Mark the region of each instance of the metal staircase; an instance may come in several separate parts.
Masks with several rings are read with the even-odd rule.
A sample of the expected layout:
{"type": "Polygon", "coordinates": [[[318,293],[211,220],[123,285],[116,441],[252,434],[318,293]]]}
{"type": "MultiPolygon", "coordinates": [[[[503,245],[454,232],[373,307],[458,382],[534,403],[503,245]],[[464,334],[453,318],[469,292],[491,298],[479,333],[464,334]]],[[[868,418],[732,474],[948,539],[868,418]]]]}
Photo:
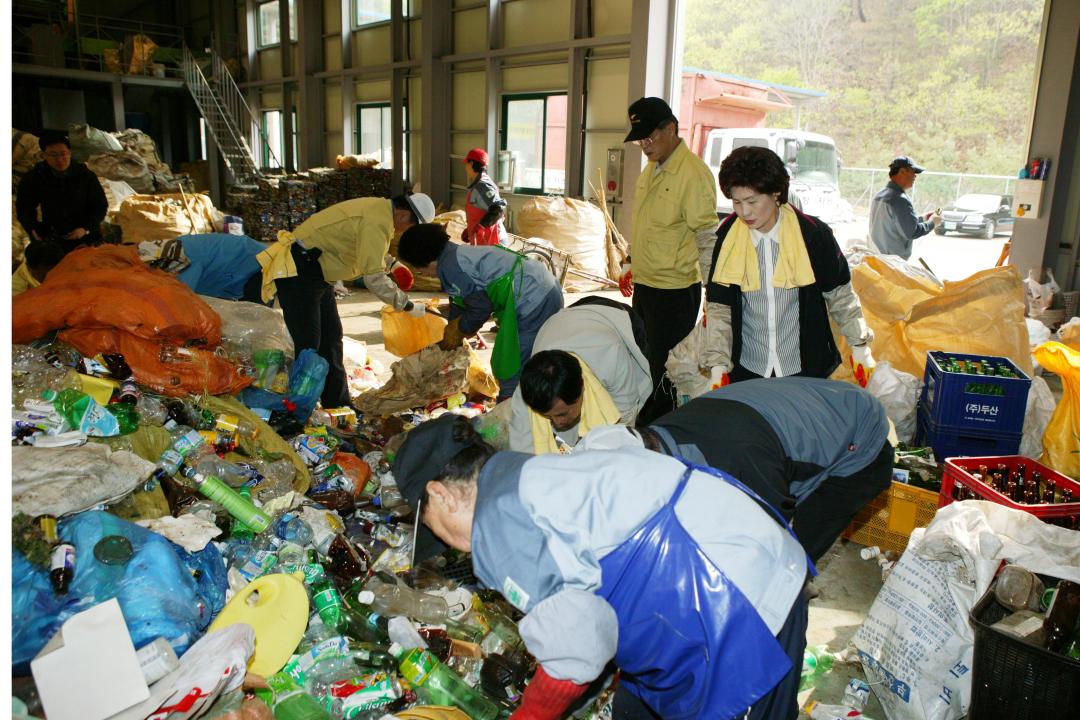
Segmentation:
{"type": "Polygon", "coordinates": [[[252,184],[262,175],[247,138],[251,136],[250,129],[254,129],[269,154],[269,165],[280,166],[269,145],[266,134],[255,119],[241,92],[221,58],[216,52],[212,52],[210,59],[210,79],[206,77],[189,49],[184,46],[182,65],[185,83],[198,107],[209,131],[217,145],[229,170],[238,184],[252,184]]]}

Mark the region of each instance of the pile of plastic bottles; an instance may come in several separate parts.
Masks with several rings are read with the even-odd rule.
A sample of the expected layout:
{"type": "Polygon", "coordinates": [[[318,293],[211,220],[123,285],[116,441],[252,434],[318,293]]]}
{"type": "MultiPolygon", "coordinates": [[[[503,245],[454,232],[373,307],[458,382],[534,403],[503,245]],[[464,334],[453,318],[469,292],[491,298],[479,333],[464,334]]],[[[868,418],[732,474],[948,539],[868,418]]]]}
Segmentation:
{"type": "MultiPolygon", "coordinates": [[[[320,409],[302,420],[288,403],[269,412],[252,408],[251,417],[217,411],[195,398],[162,398],[137,386],[121,355],[89,360],[61,343],[39,348],[15,347],[13,443],[50,447],[105,441],[115,450],[133,451],[132,439],[143,427],[153,431],[165,448],[150,460],[155,466],[141,491],[163,494],[172,517],[197,516],[221,530],[213,542],[227,582],[224,607],[208,624],[207,633],[241,621],[254,628],[256,641],[248,672],[266,679],[254,692],[278,718],[380,718],[419,704],[454,707],[471,719],[509,717],[535,666],[517,632],[518,612],[494,593],[474,590],[468,558],[452,553],[414,567],[415,524],[392,473],[393,453],[411,428],[446,411],[476,417],[487,409],[460,396],[390,418],[364,418],[350,408],[320,409]],[[298,475],[305,465],[311,479],[304,493],[298,475]],[[266,449],[270,438],[277,440],[277,452],[266,449]],[[283,651],[275,661],[268,647],[283,651]]],[[[37,555],[53,559],[53,588],[59,599],[65,596],[81,557],[98,557],[57,538],[55,518],[41,517],[19,527],[53,529],[44,539],[50,550],[37,555]]],[[[287,390],[287,369],[279,358],[260,355],[254,365],[263,398],[287,390]]],[[[293,384],[311,384],[307,366],[293,384]]]]}

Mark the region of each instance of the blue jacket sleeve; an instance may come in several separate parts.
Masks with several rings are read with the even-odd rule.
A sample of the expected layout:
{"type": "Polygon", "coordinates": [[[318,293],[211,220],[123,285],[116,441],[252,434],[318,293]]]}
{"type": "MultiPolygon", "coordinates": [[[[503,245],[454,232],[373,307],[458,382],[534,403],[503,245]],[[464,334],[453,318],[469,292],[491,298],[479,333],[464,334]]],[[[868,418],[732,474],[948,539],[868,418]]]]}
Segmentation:
{"type": "Polygon", "coordinates": [[[906,236],[913,239],[926,235],[934,228],[931,221],[920,221],[914,210],[911,202],[905,195],[897,195],[890,199],[889,203],[893,210],[893,214],[906,236]]]}

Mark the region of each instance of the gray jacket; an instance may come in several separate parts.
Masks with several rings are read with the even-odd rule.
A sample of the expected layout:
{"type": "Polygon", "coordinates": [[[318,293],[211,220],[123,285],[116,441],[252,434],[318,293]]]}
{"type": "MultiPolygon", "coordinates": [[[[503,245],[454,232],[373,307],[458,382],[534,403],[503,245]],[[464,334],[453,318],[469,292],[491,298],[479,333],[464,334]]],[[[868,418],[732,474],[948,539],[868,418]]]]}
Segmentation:
{"type": "Polygon", "coordinates": [[[908,196],[898,184],[890,180],[885,188],[874,197],[871,205],[869,233],[872,244],[880,253],[896,255],[906,260],[910,258],[914,239],[928,234],[934,227],[933,221],[919,219],[908,196]]]}
{"type": "MultiPolygon", "coordinates": [[[[567,308],[550,317],[541,327],[533,346],[533,353],[545,350],[562,350],[575,354],[587,365],[610,395],[620,414],[619,423],[631,424],[652,391],[652,384],[648,362],[635,342],[628,312],[596,304],[567,308]]],[[[533,452],[530,411],[523,399],[519,386],[512,398],[512,415],[509,432],[510,449],[522,452],[533,452]]],[[[556,435],[572,447],[578,440],[578,428],[574,427],[556,435]]]]}
{"type": "MultiPolygon", "coordinates": [[[[518,626],[528,649],[552,676],[583,684],[595,679],[616,653],[619,626],[613,607],[595,592],[602,586],[601,560],[620,546],[669,501],[686,469],[681,461],[651,451],[626,449],[532,456],[510,452],[496,454],[480,472],[472,534],[473,568],[482,585],[498,590],[527,615],[518,626]]],[[[797,541],[745,493],[710,475],[695,470],[675,508],[676,517],[709,558],[745,596],[774,635],[781,629],[804,583],[807,569],[805,553],[797,541]]]]}

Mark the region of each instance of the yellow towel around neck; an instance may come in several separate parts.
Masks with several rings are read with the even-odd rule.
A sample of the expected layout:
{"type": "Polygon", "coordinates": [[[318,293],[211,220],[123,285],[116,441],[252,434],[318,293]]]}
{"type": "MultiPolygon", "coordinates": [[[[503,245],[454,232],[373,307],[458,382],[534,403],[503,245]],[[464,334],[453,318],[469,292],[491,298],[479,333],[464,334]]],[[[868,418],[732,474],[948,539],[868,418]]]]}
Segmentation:
{"type": "MultiPolygon", "coordinates": [[[[574,355],[581,367],[583,378],[583,397],[578,429],[579,438],[584,437],[593,427],[618,423],[620,414],[610,395],[588,366],[578,357],[574,355]]],[[[530,408],[530,421],[535,455],[561,452],[550,420],[530,408]]]]}
{"type": "Polygon", "coordinates": [[[257,255],[256,259],[262,268],[262,280],[261,295],[263,302],[269,302],[276,294],[275,280],[294,277],[298,274],[295,262],[291,254],[291,246],[297,240],[291,232],[283,230],[278,232],[277,241],[257,255]]]}
{"type": "MultiPolygon", "coordinates": [[[[739,285],[743,293],[761,289],[761,278],[750,228],[740,219],[735,219],[718,256],[712,280],[721,285],[739,285]]],[[[786,203],[780,206],[778,222],[780,226],[778,234],[779,252],[773,274],[773,287],[789,289],[811,285],[815,279],[806,247],[795,211],[786,203]]]]}

